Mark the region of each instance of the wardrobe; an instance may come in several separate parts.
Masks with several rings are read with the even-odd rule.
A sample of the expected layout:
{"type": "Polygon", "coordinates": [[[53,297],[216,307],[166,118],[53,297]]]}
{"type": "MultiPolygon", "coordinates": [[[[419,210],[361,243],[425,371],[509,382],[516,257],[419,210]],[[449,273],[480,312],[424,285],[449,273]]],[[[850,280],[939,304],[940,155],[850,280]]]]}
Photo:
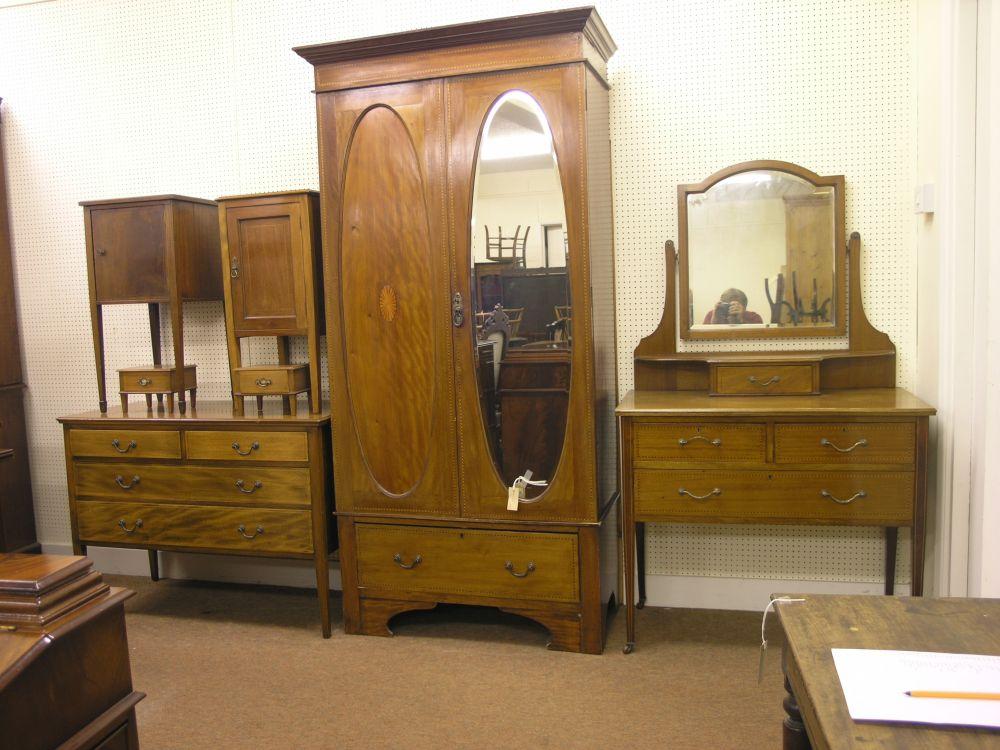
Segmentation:
{"type": "Polygon", "coordinates": [[[595,9],[587,7],[298,48],[297,52],[314,66],[318,121],[324,277],[333,424],[334,475],[344,599],[344,628],[349,634],[390,635],[389,620],[399,613],[449,603],[494,606],[541,622],[551,632],[550,648],[596,653],[603,650],[605,618],[618,581],[614,278],[607,61],[616,49],[595,9]],[[520,301],[484,295],[477,280],[489,274],[514,278],[520,301]]]}

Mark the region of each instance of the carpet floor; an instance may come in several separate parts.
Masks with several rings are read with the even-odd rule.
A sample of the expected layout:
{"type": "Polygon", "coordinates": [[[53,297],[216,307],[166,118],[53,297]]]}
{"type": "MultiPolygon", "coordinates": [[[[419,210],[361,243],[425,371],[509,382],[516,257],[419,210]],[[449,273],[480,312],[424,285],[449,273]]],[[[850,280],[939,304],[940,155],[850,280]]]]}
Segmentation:
{"type": "Polygon", "coordinates": [[[783,697],[779,627],[771,621],[765,677],[756,684],[761,617],[756,613],[648,608],[637,613],[638,645],[634,654],[623,656],[624,611],[612,618],[605,654],[594,656],[546,651],[547,631],[538,624],[488,608],[441,606],[437,610],[403,614],[392,621],[396,638],[346,636],[339,627],[340,597],[330,600],[335,619],[332,639],[321,639],[315,591],[292,589],[106,576],[107,581],[137,592],[127,604],[127,625],[135,688],[148,694],[136,709],[143,750],[211,748],[397,748],[405,750],[428,748],[779,748],[783,697]]]}

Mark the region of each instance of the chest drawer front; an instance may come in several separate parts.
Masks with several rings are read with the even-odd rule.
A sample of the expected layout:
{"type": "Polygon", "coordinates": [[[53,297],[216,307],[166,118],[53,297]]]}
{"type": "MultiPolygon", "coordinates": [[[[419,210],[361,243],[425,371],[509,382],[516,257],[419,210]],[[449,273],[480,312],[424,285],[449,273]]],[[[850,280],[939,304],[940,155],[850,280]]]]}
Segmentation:
{"type": "Polygon", "coordinates": [[[669,471],[641,470],[635,472],[635,501],[637,517],[641,520],[659,516],[664,520],[733,523],[785,523],[801,521],[814,521],[833,524],[892,523],[905,526],[912,518],[914,480],[911,472],[802,472],[798,471],[766,472],[669,471]]]}
{"type": "Polygon", "coordinates": [[[915,455],[915,424],[911,422],[885,423],[835,423],[785,424],[775,424],[775,462],[784,464],[805,463],[861,464],[903,464],[912,465],[915,455]]]}
{"type": "Polygon", "coordinates": [[[70,453],[75,457],[116,457],[178,459],[181,455],[179,431],[167,431],[135,430],[126,428],[121,430],[100,430],[70,429],[69,434],[70,453]]]}
{"type": "Polygon", "coordinates": [[[311,517],[309,511],[171,505],[133,502],[84,502],[77,505],[79,535],[82,542],[109,542],[135,546],[151,545],[253,552],[307,554],[312,552],[311,517]]]}
{"type": "Polygon", "coordinates": [[[634,426],[633,441],[634,461],[638,464],[656,464],[660,462],[761,462],[765,461],[766,439],[766,429],[764,424],[728,424],[705,422],[698,423],[650,422],[640,422],[634,426]]]}
{"type": "Polygon", "coordinates": [[[527,532],[502,532],[421,527],[401,527],[378,524],[357,524],[356,531],[358,550],[358,576],[361,587],[381,591],[405,591],[520,599],[574,602],[578,600],[579,585],[577,539],[575,534],[527,532]]]}
{"type": "Polygon", "coordinates": [[[105,463],[79,463],[74,468],[76,497],[81,498],[91,497],[136,500],[182,500],[200,502],[223,502],[244,505],[286,504],[308,506],[310,501],[310,487],[309,470],[305,468],[281,468],[252,466],[240,467],[175,466],[127,462],[105,463]]]}
{"type": "Polygon", "coordinates": [[[777,395],[810,394],[816,392],[815,369],[814,364],[786,364],[774,365],[762,363],[753,365],[724,365],[716,366],[714,379],[715,393],[722,395],[777,395]]]}
{"type": "Polygon", "coordinates": [[[308,457],[308,438],[304,432],[250,431],[190,431],[184,432],[188,459],[264,461],[306,461],[308,457]]]}

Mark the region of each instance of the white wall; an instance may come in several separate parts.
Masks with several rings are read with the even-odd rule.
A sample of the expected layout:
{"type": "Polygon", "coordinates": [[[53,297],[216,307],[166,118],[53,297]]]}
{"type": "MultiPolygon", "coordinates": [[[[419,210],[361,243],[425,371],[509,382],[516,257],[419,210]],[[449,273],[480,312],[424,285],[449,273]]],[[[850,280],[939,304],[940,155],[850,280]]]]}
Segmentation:
{"type": "MultiPolygon", "coordinates": [[[[487,6],[456,0],[397,0],[381,3],[349,3],[344,0],[177,0],[173,2],[58,0],[0,9],[0,96],[4,97],[3,140],[7,150],[20,323],[24,334],[32,465],[40,539],[51,546],[70,539],[59,415],[97,407],[87,303],[81,200],[174,192],[210,198],[226,194],[318,186],[311,67],[291,52],[292,46],[576,5],[578,0],[507,0],[487,6]]],[[[596,3],[620,49],[609,65],[616,216],[618,376],[622,394],[632,386],[631,352],[642,336],[655,329],[663,304],[663,241],[676,238],[676,184],[699,181],[726,165],[759,157],[794,161],[821,174],[846,175],[848,230],[862,233],[864,294],[869,316],[897,344],[900,386],[914,387],[919,369],[917,226],[911,210],[920,128],[917,17],[920,0],[642,0],[611,2],[596,3]]],[[[881,578],[882,541],[878,530],[836,528],[651,526],[648,549],[652,604],[704,605],[703,588],[731,606],[759,607],[758,590],[797,580],[796,589],[872,590],[881,578]]],[[[185,315],[190,358],[199,365],[200,399],[225,398],[228,388],[221,304],[192,305],[185,315]]],[[[145,361],[149,338],[138,310],[121,308],[108,317],[108,370],[145,361]]],[[[907,545],[900,548],[899,581],[908,578],[907,545]]],[[[811,347],[809,341],[788,341],[788,347],[811,347]]],[[[737,349],[760,345],[742,340],[737,349]]]]}

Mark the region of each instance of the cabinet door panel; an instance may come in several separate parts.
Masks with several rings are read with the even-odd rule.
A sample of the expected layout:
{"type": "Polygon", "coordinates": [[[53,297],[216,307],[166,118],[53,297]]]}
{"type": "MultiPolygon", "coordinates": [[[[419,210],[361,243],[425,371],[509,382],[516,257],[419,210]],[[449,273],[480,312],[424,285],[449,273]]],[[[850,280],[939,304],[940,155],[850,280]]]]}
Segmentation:
{"type": "Polygon", "coordinates": [[[301,209],[296,203],[285,203],[273,205],[231,208],[227,210],[227,231],[230,255],[230,276],[234,313],[234,322],[237,334],[306,334],[306,301],[304,255],[301,209]]]}
{"type": "Polygon", "coordinates": [[[334,403],[335,476],[338,507],[348,510],[456,514],[457,510],[452,372],[448,233],[445,228],[444,134],[441,81],[431,81],[319,95],[322,163],[324,167],[323,196],[331,201],[324,213],[325,244],[332,250],[325,259],[331,383],[334,403]]]}
{"type": "MultiPolygon", "coordinates": [[[[451,203],[455,226],[455,285],[465,301],[468,325],[453,329],[459,427],[459,454],[463,512],[466,517],[501,518],[511,520],[596,520],[596,493],[593,403],[594,387],[589,313],[590,299],[582,143],[584,135],[580,114],[584,111],[583,66],[570,65],[517,73],[517,78],[502,74],[457,78],[448,80],[451,203]],[[556,234],[565,231],[568,261],[565,265],[573,316],[571,349],[551,352],[570,361],[547,363],[561,374],[568,372],[568,401],[563,386],[556,401],[548,387],[531,392],[503,387],[504,373],[511,376],[517,366],[534,361],[530,354],[545,354],[545,349],[530,350],[545,342],[529,342],[528,349],[508,347],[501,363],[500,431],[504,445],[492,448],[477,385],[475,357],[477,334],[474,314],[482,311],[470,309],[473,230],[478,241],[484,233],[482,226],[472,227],[474,183],[484,127],[496,102],[513,90],[523,92],[536,102],[551,133],[564,207],[565,225],[556,234]],[[551,474],[533,478],[549,480],[549,487],[539,494],[534,488],[527,491],[532,503],[521,505],[517,511],[507,511],[507,486],[490,453],[502,455],[502,461],[532,468],[531,464],[546,464],[537,448],[530,448],[530,457],[521,459],[533,444],[561,440],[561,448],[548,446],[548,452],[559,459],[551,474]],[[525,420],[524,408],[533,408],[524,397],[531,396],[548,408],[525,420]]],[[[532,233],[543,233],[544,228],[515,198],[506,229],[529,226],[532,233]]],[[[537,190],[533,184],[530,159],[524,159],[524,171],[504,175],[515,192],[537,190]]],[[[545,309],[555,321],[559,313],[550,306],[545,309]]],[[[484,153],[483,160],[495,163],[495,155],[484,153]]]]}
{"type": "Polygon", "coordinates": [[[160,204],[131,206],[123,208],[93,209],[91,213],[91,233],[97,301],[101,303],[139,301],[166,300],[168,295],[165,266],[165,243],[164,206],[160,204]]]}

